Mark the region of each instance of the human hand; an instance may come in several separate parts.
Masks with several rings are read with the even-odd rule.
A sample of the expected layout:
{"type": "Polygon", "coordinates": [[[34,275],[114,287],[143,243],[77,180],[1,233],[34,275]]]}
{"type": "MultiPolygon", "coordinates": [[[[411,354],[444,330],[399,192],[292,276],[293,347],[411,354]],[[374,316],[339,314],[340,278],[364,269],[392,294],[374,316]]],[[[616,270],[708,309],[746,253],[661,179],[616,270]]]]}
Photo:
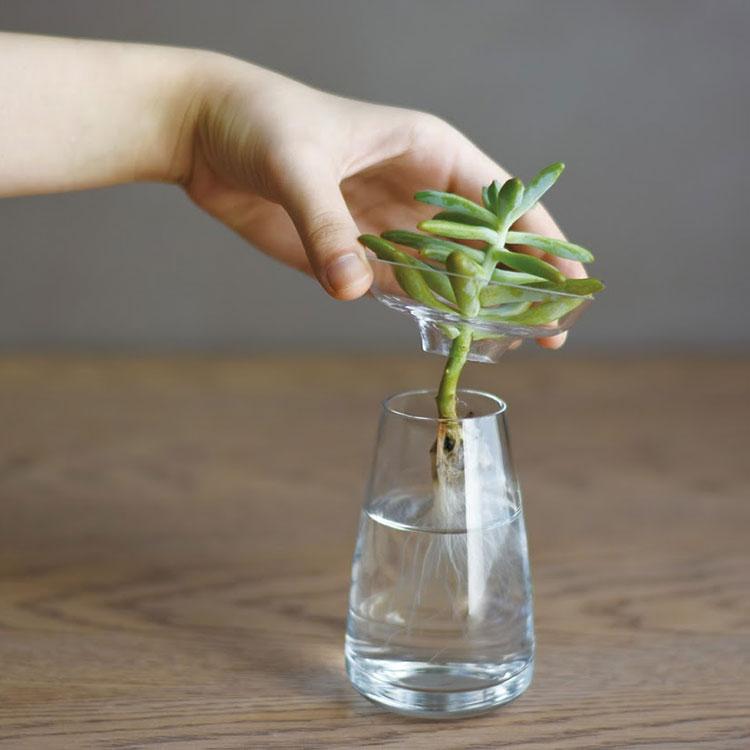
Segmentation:
{"type": "MultiPolygon", "coordinates": [[[[356,237],[394,227],[412,228],[431,211],[412,200],[414,192],[426,188],[453,191],[479,201],[480,186],[494,179],[505,180],[508,174],[451,126],[432,115],[345,99],[322,92],[240,60],[201,50],[0,33],[0,72],[9,71],[3,93],[4,118],[0,130],[0,196],[78,190],[145,180],[181,183],[196,203],[259,248],[289,265],[315,275],[327,291],[338,299],[354,299],[368,291],[372,274],[356,237]]],[[[549,215],[539,206],[520,219],[516,228],[549,236],[563,236],[549,215]]],[[[578,264],[549,257],[570,277],[585,275],[578,264]]],[[[541,341],[546,346],[559,346],[561,337],[541,341]]]]}
{"type": "MultiPolygon", "coordinates": [[[[359,297],[369,289],[373,277],[357,238],[360,233],[377,233],[395,226],[410,228],[430,215],[429,208],[412,201],[415,191],[427,188],[456,192],[479,201],[480,186],[494,179],[505,180],[509,174],[449,124],[429,114],[340,98],[235,59],[209,54],[187,112],[174,168],[176,177],[196,203],[260,249],[288,265],[316,276],[328,293],[342,301],[359,297]]],[[[539,205],[516,223],[517,229],[563,239],[561,232],[545,209],[539,205]]],[[[586,276],[580,263],[544,255],[572,279],[586,276]]],[[[565,341],[565,333],[538,341],[543,346],[556,349],[565,341]]]]}

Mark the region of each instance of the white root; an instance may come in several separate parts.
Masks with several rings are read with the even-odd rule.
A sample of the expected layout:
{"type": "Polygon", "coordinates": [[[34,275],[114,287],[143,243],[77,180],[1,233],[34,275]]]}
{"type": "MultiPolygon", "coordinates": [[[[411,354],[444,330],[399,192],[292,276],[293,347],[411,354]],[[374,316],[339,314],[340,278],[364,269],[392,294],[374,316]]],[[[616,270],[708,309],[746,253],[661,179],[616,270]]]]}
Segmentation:
{"type": "Polygon", "coordinates": [[[498,463],[500,438],[495,423],[483,420],[467,420],[462,423],[441,422],[433,452],[433,500],[429,513],[429,524],[436,529],[465,533],[436,534],[433,543],[439,545],[458,581],[463,581],[466,589],[464,607],[470,623],[482,621],[486,605],[486,589],[496,550],[487,548],[487,528],[502,505],[503,498],[497,497],[498,488],[505,486],[504,467],[498,463]]]}

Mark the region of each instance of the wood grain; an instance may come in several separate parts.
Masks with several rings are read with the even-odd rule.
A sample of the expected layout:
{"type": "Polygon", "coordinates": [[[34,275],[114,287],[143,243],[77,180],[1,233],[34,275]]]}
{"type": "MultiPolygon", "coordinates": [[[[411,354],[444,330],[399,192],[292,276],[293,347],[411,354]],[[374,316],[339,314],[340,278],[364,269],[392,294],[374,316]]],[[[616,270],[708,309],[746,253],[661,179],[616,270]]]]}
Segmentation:
{"type": "Polygon", "coordinates": [[[325,358],[124,360],[32,358],[0,360],[0,746],[12,748],[412,748],[606,749],[750,748],[750,365],[739,359],[578,360],[547,356],[470,369],[466,381],[506,397],[528,521],[536,597],[538,652],[536,679],[525,697],[489,715],[462,721],[433,723],[392,716],[357,696],[344,678],[342,652],[350,557],[381,396],[400,389],[437,383],[440,361],[426,356],[412,359],[325,358]]]}

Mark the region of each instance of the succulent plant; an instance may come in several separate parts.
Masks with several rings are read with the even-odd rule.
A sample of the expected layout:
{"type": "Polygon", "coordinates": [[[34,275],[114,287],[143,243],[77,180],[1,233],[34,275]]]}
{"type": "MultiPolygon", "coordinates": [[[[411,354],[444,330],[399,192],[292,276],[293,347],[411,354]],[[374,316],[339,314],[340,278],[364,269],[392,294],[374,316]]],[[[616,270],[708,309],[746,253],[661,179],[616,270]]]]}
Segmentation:
{"type": "Polygon", "coordinates": [[[525,326],[543,326],[559,320],[604,287],[597,278],[567,279],[555,265],[521,250],[524,246],[535,248],[549,255],[589,263],[594,257],[586,248],[563,240],[510,229],[528,211],[532,209],[563,172],[564,165],[556,162],[539,172],[526,186],[517,178],[494,182],[482,189],[482,205],[456,194],[432,190],[417,192],[414,199],[441,209],[434,217],[417,225],[421,232],[400,229],[383,232],[381,236],[362,235],[359,240],[382,260],[390,262],[395,279],[405,294],[419,304],[448,315],[451,324],[440,324],[451,344],[437,396],[439,426],[431,454],[434,494],[430,510],[434,523],[448,527],[466,500],[465,437],[459,418],[457,400],[458,382],[474,341],[495,337],[479,324],[491,322],[525,326]],[[412,250],[408,253],[396,245],[412,250]]]}
{"type": "Polygon", "coordinates": [[[603,288],[603,284],[595,278],[569,279],[554,265],[540,258],[521,251],[522,246],[537,248],[546,254],[587,263],[594,259],[592,253],[583,247],[564,240],[511,229],[515,222],[534,207],[563,171],[564,165],[557,162],[540,171],[526,186],[517,178],[510,178],[502,184],[497,180],[482,189],[482,205],[456,194],[432,190],[417,192],[414,199],[442,209],[433,217],[418,224],[421,233],[409,230],[389,230],[380,235],[362,235],[359,240],[380,258],[393,264],[394,276],[406,295],[429,308],[455,315],[466,323],[448,331],[452,342],[437,397],[438,415],[447,420],[457,418],[456,393],[459,379],[473,341],[484,334],[471,326],[471,321],[493,320],[521,325],[543,325],[559,319],[603,288]],[[417,251],[418,257],[395,246],[396,244],[417,251]],[[466,241],[483,243],[482,249],[467,245],[466,241]]]}

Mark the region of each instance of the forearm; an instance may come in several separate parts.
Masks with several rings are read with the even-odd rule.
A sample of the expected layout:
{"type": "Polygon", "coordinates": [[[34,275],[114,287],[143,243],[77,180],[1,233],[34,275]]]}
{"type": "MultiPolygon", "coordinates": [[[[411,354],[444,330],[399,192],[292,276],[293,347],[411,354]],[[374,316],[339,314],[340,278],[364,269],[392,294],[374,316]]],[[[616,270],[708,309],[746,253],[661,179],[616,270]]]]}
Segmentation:
{"type": "Polygon", "coordinates": [[[195,79],[200,67],[197,56],[209,54],[190,50],[154,46],[0,33],[0,196],[84,189],[134,181],[178,181],[190,162],[190,138],[180,137],[185,127],[190,127],[191,109],[198,90],[195,79]]]}

